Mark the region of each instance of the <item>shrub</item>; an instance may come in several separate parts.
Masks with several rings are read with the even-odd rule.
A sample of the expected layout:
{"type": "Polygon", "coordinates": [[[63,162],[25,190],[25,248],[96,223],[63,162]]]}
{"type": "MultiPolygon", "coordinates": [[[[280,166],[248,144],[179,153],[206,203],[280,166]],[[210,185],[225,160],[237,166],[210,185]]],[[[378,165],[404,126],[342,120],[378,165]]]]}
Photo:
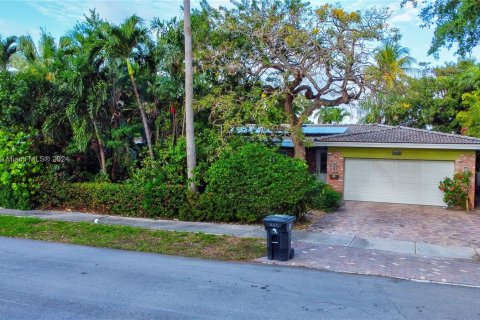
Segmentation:
{"type": "Polygon", "coordinates": [[[31,205],[30,197],[38,191],[38,185],[35,181],[35,177],[42,167],[33,151],[33,144],[31,135],[23,132],[13,133],[6,131],[0,129],[0,207],[20,209],[29,209],[31,205]]]}
{"type": "Polygon", "coordinates": [[[342,194],[339,192],[333,189],[330,185],[320,181],[317,181],[315,187],[312,192],[310,196],[309,204],[309,208],[315,209],[322,210],[326,212],[330,212],[336,210],[340,205],[342,201],[342,194]]]}
{"type": "Polygon", "coordinates": [[[40,186],[40,191],[34,199],[37,206],[45,208],[67,208],[72,210],[85,211],[116,215],[144,217],[172,217],[177,215],[179,211],[179,206],[183,205],[184,201],[184,197],[183,186],[168,186],[160,184],[147,184],[140,188],[138,185],[128,183],[92,182],[72,183],[63,179],[63,174],[54,170],[48,170],[48,172],[37,179],[40,186]]]}
{"type": "Polygon", "coordinates": [[[184,139],[179,139],[176,145],[161,149],[156,149],[156,159],[147,158],[142,162],[142,167],[134,171],[133,176],[126,184],[142,193],[142,206],[149,216],[173,217],[178,215],[179,209],[185,204],[186,198],[186,143],[184,139]]]}
{"type": "Polygon", "coordinates": [[[205,191],[199,198],[196,207],[189,212],[183,212],[182,217],[198,220],[255,222],[267,215],[275,213],[282,214],[292,214],[299,217],[305,212],[309,193],[313,188],[315,181],[314,177],[308,173],[308,168],[304,161],[287,157],[278,153],[276,148],[270,147],[260,144],[247,144],[234,151],[225,152],[208,170],[205,179],[207,185],[205,191]]]}
{"type": "Polygon", "coordinates": [[[454,174],[453,178],[447,177],[439,183],[439,188],[444,194],[443,200],[447,205],[449,207],[460,207],[464,209],[469,209],[469,199],[468,194],[470,190],[471,185],[470,181],[473,174],[469,171],[462,172],[458,172],[454,174]]]}
{"type": "Polygon", "coordinates": [[[39,186],[39,192],[32,197],[32,199],[34,206],[44,208],[59,208],[63,207],[74,190],[72,186],[68,181],[67,174],[63,171],[57,170],[56,166],[47,166],[43,174],[36,178],[36,182],[39,186]]]}

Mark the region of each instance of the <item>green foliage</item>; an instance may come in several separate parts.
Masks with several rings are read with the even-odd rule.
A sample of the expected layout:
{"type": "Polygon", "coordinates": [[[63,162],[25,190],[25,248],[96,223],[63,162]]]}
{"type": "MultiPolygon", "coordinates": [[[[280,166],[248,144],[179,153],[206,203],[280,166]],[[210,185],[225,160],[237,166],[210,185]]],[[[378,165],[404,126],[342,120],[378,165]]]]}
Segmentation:
{"type": "Polygon", "coordinates": [[[9,65],[10,60],[17,50],[17,40],[18,40],[16,36],[11,36],[4,39],[3,39],[0,34],[0,72],[5,71],[7,70],[7,66],[9,65]]]}
{"type": "Polygon", "coordinates": [[[0,206],[3,207],[21,209],[29,209],[31,206],[30,197],[38,191],[39,187],[34,178],[42,168],[35,155],[32,149],[33,148],[32,135],[23,132],[15,133],[10,132],[0,129],[0,206]]]}
{"type": "Polygon", "coordinates": [[[470,171],[456,172],[453,178],[447,177],[441,181],[439,185],[439,189],[444,193],[444,202],[450,207],[460,207],[464,209],[469,209],[469,201],[468,194],[470,190],[471,186],[471,178],[474,174],[470,171]]]}
{"type": "Polygon", "coordinates": [[[25,130],[28,128],[34,128],[39,129],[47,113],[48,106],[45,100],[45,93],[48,93],[51,86],[45,79],[36,74],[27,74],[23,73],[13,74],[5,72],[0,72],[0,125],[5,128],[25,130]]]}
{"type": "MultiPolygon", "coordinates": [[[[439,51],[443,46],[450,50],[455,43],[457,46],[456,54],[464,57],[474,49],[480,42],[480,6],[478,0],[434,0],[436,1],[422,2],[426,4],[419,13],[424,23],[423,27],[435,26],[434,35],[428,53],[438,56],[439,51]]],[[[419,0],[402,0],[402,6],[411,1],[416,6],[419,0]]]]}
{"type": "Polygon", "coordinates": [[[65,206],[71,196],[71,192],[75,191],[70,182],[70,175],[63,171],[58,170],[53,166],[48,166],[44,172],[35,179],[35,181],[39,187],[39,192],[32,197],[32,201],[35,207],[48,208],[61,208],[65,206]]]}
{"type": "Polygon", "coordinates": [[[473,69],[479,68],[473,61],[461,61],[455,64],[447,64],[441,67],[423,69],[420,77],[406,77],[403,82],[399,82],[392,90],[380,90],[365,98],[360,105],[362,113],[362,122],[409,126],[423,129],[428,128],[438,131],[450,133],[463,133],[463,128],[471,125],[464,119],[457,118],[458,114],[468,110],[470,100],[465,100],[467,93],[472,93],[473,85],[466,85],[466,76],[471,73],[473,69]]]}
{"type": "Polygon", "coordinates": [[[339,107],[324,107],[319,110],[315,116],[317,119],[318,123],[336,124],[341,123],[344,119],[346,117],[350,117],[351,115],[350,113],[343,108],[339,107]]]}
{"type": "Polygon", "coordinates": [[[468,110],[462,111],[459,112],[456,117],[456,121],[465,129],[467,134],[476,137],[480,137],[480,65],[474,65],[469,68],[463,73],[459,84],[460,88],[466,91],[462,96],[462,104],[468,108],[468,110]]]}
{"type": "Polygon", "coordinates": [[[138,181],[134,183],[114,183],[98,180],[94,182],[87,182],[76,183],[68,181],[68,175],[51,167],[40,177],[36,181],[40,187],[39,193],[34,198],[35,205],[44,208],[67,208],[73,210],[102,213],[115,215],[145,217],[172,217],[177,215],[179,208],[183,205],[185,192],[183,186],[163,184],[157,181],[148,182],[143,185],[138,181]]]}
{"type": "Polygon", "coordinates": [[[316,181],[315,187],[311,193],[309,202],[308,206],[313,209],[322,210],[326,212],[330,212],[335,210],[339,208],[341,204],[342,200],[342,194],[334,189],[329,185],[325,183],[320,181],[316,181]]]}
{"type": "Polygon", "coordinates": [[[315,182],[314,177],[309,174],[305,162],[279,154],[275,148],[267,147],[261,144],[245,144],[237,150],[224,153],[209,169],[205,178],[207,185],[205,192],[200,196],[195,210],[183,213],[186,218],[198,220],[254,222],[271,213],[292,214],[299,217],[306,211],[307,198],[315,182]]]}
{"type": "Polygon", "coordinates": [[[396,41],[388,40],[378,49],[375,55],[375,64],[367,69],[368,77],[375,82],[376,87],[384,89],[391,90],[401,81],[407,77],[407,72],[411,71],[412,65],[416,62],[414,58],[410,56],[410,49],[403,47],[396,41]]]}

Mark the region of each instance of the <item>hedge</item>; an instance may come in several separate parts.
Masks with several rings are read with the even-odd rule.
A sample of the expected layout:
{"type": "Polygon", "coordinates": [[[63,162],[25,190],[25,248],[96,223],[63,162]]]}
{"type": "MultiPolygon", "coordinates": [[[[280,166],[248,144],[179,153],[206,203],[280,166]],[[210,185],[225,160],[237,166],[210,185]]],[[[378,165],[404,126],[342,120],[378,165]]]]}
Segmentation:
{"type": "Polygon", "coordinates": [[[141,190],[132,185],[104,182],[73,183],[63,182],[57,182],[51,180],[41,182],[41,190],[39,194],[35,199],[37,206],[50,209],[57,208],[124,216],[139,217],[174,217],[178,215],[180,205],[184,203],[184,186],[167,186],[144,190],[141,190]]]}

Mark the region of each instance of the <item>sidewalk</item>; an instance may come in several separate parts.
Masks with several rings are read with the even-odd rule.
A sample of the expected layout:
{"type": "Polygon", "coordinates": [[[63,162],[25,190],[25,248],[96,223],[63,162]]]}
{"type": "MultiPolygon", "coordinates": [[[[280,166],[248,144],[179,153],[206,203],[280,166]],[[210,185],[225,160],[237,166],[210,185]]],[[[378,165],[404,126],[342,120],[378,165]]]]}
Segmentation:
{"type": "MultiPolygon", "coordinates": [[[[241,225],[218,223],[190,222],[166,220],[156,220],[144,218],[134,218],[74,212],[35,210],[28,211],[5,209],[0,209],[0,215],[8,215],[34,217],[43,219],[76,222],[92,222],[97,219],[99,224],[122,225],[169,231],[201,232],[208,234],[222,234],[240,237],[254,237],[265,238],[265,233],[263,226],[253,225],[241,225]]],[[[471,260],[479,260],[480,249],[439,245],[417,242],[377,238],[366,238],[353,235],[337,234],[307,231],[294,231],[291,239],[296,242],[362,249],[376,250],[406,254],[437,257],[471,260]]]]}
{"type": "Polygon", "coordinates": [[[352,247],[332,246],[301,242],[294,242],[295,255],[294,259],[284,262],[269,260],[265,257],[255,260],[258,262],[271,265],[290,266],[332,271],[346,273],[381,276],[408,280],[474,287],[480,287],[480,263],[470,260],[459,260],[447,258],[440,258],[375,250],[366,250],[352,247]]]}

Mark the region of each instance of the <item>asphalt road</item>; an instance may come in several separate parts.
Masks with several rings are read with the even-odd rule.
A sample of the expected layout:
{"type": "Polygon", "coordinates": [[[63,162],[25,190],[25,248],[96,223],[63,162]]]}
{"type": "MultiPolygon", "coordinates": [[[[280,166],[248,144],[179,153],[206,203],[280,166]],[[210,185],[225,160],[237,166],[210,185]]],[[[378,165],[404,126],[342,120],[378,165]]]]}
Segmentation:
{"type": "Polygon", "coordinates": [[[350,275],[293,268],[246,264],[227,263],[68,245],[0,237],[0,319],[10,320],[21,319],[129,319],[361,319],[480,319],[480,289],[421,283],[384,278],[350,275]]]}

